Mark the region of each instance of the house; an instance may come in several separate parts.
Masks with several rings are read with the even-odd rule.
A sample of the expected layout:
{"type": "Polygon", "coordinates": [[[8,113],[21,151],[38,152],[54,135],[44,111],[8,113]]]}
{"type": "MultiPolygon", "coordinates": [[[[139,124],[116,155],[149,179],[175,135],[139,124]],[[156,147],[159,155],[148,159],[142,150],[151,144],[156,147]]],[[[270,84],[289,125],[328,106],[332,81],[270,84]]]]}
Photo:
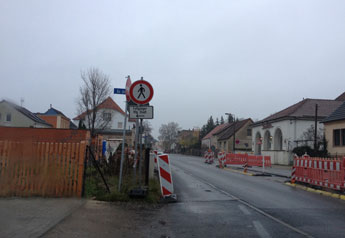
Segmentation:
{"type": "Polygon", "coordinates": [[[0,103],[0,126],[9,127],[21,127],[44,128],[50,128],[53,126],[31,112],[25,108],[8,101],[4,100],[3,99],[0,103]]]}
{"type": "Polygon", "coordinates": [[[319,122],[324,119],[332,113],[337,108],[343,103],[338,96],[338,100],[318,99],[305,99],[274,114],[260,121],[256,122],[251,126],[253,135],[252,140],[252,146],[254,149],[254,154],[271,156],[272,164],[279,164],[286,165],[291,164],[293,159],[292,150],[300,144],[298,143],[306,143],[313,144],[313,140],[309,141],[304,138],[305,133],[309,130],[313,128],[315,124],[315,120],[317,120],[317,126],[319,129],[323,129],[323,124],[319,122]],[[317,118],[316,115],[316,106],[317,108],[317,118]]]}
{"type": "Polygon", "coordinates": [[[236,121],[229,123],[221,130],[213,134],[217,137],[218,149],[225,152],[230,152],[234,153],[247,152],[251,151],[251,141],[252,139],[251,128],[248,127],[253,124],[253,120],[249,118],[244,120],[236,121]]]}
{"type": "Polygon", "coordinates": [[[215,134],[223,129],[229,125],[229,123],[225,123],[217,126],[212,130],[205,136],[202,139],[201,143],[202,147],[207,147],[209,149],[215,149],[217,146],[218,141],[217,140],[217,136],[216,138],[215,134]]]}
{"type": "MultiPolygon", "coordinates": [[[[117,103],[110,97],[108,97],[101,103],[97,107],[97,116],[100,120],[96,121],[95,130],[96,134],[101,135],[106,142],[107,140],[107,151],[113,153],[118,147],[122,140],[124,125],[125,112],[121,109],[117,103]]],[[[135,120],[127,119],[126,132],[126,142],[129,146],[133,146],[134,142],[134,133],[132,133],[135,124],[135,120]]],[[[84,112],[79,115],[73,119],[73,120],[77,126],[80,123],[84,124],[88,129],[89,127],[88,116],[87,112],[84,112]]]]}
{"type": "Polygon", "coordinates": [[[60,111],[52,107],[52,105],[50,105],[50,108],[44,113],[36,113],[36,115],[53,126],[54,128],[65,129],[70,129],[71,128],[70,119],[67,117],[60,111]]]}
{"type": "Polygon", "coordinates": [[[328,117],[321,122],[325,124],[324,125],[325,136],[327,143],[327,149],[331,156],[345,156],[345,102],[340,106],[328,117]]]}
{"type": "Polygon", "coordinates": [[[180,152],[184,153],[189,151],[193,149],[198,143],[200,135],[200,129],[198,128],[194,128],[191,130],[182,130],[178,132],[177,139],[177,151],[180,152]]]}

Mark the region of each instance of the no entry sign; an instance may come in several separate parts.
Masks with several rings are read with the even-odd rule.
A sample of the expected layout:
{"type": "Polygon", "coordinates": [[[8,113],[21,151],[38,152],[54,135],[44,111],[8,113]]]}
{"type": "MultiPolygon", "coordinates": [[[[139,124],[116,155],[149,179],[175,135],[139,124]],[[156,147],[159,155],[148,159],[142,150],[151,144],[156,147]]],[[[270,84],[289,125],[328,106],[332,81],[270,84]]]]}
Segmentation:
{"type": "Polygon", "coordinates": [[[130,92],[130,96],[133,102],[137,104],[146,104],[152,99],[154,91],[150,83],[146,81],[142,80],[138,80],[131,85],[129,92],[130,92]]]}

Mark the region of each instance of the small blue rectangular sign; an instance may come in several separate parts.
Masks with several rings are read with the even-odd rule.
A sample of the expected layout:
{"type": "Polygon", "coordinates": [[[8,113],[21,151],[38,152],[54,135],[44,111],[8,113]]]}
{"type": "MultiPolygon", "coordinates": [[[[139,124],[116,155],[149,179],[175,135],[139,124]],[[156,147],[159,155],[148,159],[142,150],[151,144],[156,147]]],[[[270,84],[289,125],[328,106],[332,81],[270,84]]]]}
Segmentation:
{"type": "Polygon", "coordinates": [[[114,94],[126,94],[126,90],[121,88],[114,88],[114,94]]]}

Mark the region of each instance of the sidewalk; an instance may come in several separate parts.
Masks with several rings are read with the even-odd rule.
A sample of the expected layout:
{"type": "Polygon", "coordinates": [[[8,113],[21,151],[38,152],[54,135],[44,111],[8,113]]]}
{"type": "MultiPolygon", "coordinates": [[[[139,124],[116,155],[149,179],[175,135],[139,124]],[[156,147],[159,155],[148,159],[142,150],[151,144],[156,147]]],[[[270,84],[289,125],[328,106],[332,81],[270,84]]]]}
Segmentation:
{"type": "MultiPolygon", "coordinates": [[[[292,166],[278,165],[272,165],[272,167],[265,167],[264,171],[263,168],[254,166],[252,167],[248,167],[248,171],[251,171],[256,173],[257,174],[262,174],[262,172],[273,175],[283,177],[290,178],[292,169],[292,166]]],[[[243,166],[241,165],[227,165],[228,168],[243,170],[243,166]]]]}

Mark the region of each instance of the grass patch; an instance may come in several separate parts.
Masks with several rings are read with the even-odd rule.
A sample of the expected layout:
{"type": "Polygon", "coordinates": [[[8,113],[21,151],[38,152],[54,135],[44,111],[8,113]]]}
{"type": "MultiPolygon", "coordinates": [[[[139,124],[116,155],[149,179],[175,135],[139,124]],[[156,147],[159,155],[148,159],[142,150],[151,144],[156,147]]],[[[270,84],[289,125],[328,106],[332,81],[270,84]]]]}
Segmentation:
{"type": "Polygon", "coordinates": [[[110,193],[108,193],[101,177],[94,167],[92,167],[87,169],[86,173],[85,186],[85,197],[89,198],[93,197],[97,200],[115,202],[113,201],[130,202],[158,203],[161,197],[159,180],[156,178],[150,179],[149,183],[147,197],[140,199],[139,198],[135,199],[129,197],[129,191],[137,186],[134,185],[132,176],[130,175],[124,176],[122,181],[121,192],[118,191],[118,176],[109,175],[105,175],[105,179],[110,189],[110,193]]]}

